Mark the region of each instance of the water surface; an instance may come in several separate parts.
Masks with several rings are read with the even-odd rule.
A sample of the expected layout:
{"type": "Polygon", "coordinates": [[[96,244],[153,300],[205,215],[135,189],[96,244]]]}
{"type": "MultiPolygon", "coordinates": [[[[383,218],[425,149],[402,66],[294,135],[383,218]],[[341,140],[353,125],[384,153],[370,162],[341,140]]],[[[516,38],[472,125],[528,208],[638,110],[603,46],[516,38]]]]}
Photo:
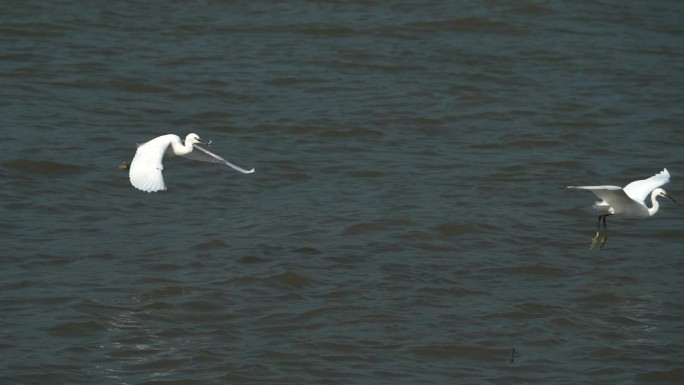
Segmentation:
{"type": "Polygon", "coordinates": [[[2,214],[0,378],[3,384],[63,383],[78,384],[381,384],[678,383],[684,379],[684,346],[681,341],[683,278],[681,208],[666,200],[657,216],[645,221],[610,217],[611,238],[603,251],[587,249],[595,227],[591,193],[565,190],[566,185],[629,183],[669,168],[674,180],[665,188],[678,199],[683,168],[684,34],[682,2],[487,2],[398,0],[383,2],[291,1],[18,2],[0,7],[0,99],[4,144],[0,164],[2,214]],[[116,165],[134,156],[135,144],[169,132],[184,136],[191,131],[213,141],[211,150],[257,173],[245,176],[225,167],[179,159],[165,161],[166,193],[147,194],[134,189],[116,165]]]}

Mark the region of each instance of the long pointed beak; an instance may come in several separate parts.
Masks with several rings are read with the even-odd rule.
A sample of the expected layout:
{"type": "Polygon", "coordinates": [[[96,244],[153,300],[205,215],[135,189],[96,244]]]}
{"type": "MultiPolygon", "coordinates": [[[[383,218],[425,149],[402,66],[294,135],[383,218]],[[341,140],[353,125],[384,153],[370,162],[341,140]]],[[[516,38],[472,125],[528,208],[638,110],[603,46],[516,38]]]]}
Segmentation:
{"type": "Polygon", "coordinates": [[[677,201],[668,194],[668,195],[665,196],[667,197],[673,201],[673,202],[677,203],[677,201]]]}

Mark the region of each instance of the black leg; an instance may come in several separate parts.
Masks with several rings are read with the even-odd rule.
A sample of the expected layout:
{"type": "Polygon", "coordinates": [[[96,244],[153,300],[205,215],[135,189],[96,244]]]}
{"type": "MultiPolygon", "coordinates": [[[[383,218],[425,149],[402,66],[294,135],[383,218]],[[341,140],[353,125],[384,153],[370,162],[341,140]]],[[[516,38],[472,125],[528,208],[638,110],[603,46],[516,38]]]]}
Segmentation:
{"type": "Polygon", "coordinates": [[[600,246],[600,250],[601,249],[603,248],[607,240],[607,231],[606,220],[607,216],[611,215],[613,214],[607,214],[603,215],[604,236],[600,246]]]}
{"type": "Polygon", "coordinates": [[[604,215],[600,215],[598,218],[597,223],[597,230],[596,234],[592,239],[590,247],[591,250],[595,246],[598,241],[600,235],[600,231],[601,219],[604,218],[605,220],[605,216],[604,215]]]}

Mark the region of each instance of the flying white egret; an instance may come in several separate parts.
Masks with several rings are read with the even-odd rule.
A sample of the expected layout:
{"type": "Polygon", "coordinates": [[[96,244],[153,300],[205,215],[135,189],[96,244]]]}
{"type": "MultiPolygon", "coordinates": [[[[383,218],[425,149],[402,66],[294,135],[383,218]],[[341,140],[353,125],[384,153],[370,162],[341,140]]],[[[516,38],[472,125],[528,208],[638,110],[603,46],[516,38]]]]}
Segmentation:
{"type": "Polygon", "coordinates": [[[600,234],[600,227],[603,221],[604,233],[600,246],[601,249],[605,245],[607,238],[606,217],[615,214],[619,214],[631,217],[638,217],[645,218],[655,215],[659,209],[659,204],[656,197],[667,197],[673,201],[676,202],[673,198],[667,195],[666,191],[659,187],[669,182],[670,175],[666,168],[663,171],[647,179],[632,182],[623,188],[616,186],[607,185],[599,186],[569,186],[566,188],[581,189],[589,190],[594,193],[601,201],[594,203],[593,208],[602,213],[598,218],[597,232],[591,242],[590,249],[594,247],[598,241],[600,234]],[[650,193],[651,208],[647,207],[644,201],[650,193]]]}
{"type": "Polygon", "coordinates": [[[166,189],[162,173],[163,168],[162,161],[163,157],[182,156],[190,159],[207,162],[225,164],[242,173],[253,173],[254,169],[250,170],[246,170],[227,161],[223,158],[197,145],[203,143],[196,133],[187,134],[184,145],[178,136],[171,134],[160,136],[145,143],[138,146],[136,153],[129,167],[129,176],[131,184],[136,188],[148,192],[155,192],[166,189]]]}

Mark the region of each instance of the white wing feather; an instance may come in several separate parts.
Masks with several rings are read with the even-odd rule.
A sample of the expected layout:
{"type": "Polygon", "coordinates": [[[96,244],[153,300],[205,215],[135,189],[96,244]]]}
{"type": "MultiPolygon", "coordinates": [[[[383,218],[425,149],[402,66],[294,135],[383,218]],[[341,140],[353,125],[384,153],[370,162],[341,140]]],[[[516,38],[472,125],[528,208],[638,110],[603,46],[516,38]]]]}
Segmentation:
{"type": "Polygon", "coordinates": [[[650,193],[657,188],[669,182],[670,175],[666,168],[661,172],[647,179],[635,181],[630,183],[624,187],[624,192],[632,199],[638,202],[643,202],[650,193]]]}
{"type": "Polygon", "coordinates": [[[598,210],[606,210],[611,206],[619,205],[629,206],[635,203],[623,190],[622,188],[617,186],[604,185],[602,186],[568,186],[567,188],[588,190],[595,194],[603,202],[598,202],[593,206],[598,210]]]}
{"type": "Polygon", "coordinates": [[[195,144],[193,144],[194,150],[187,154],[183,155],[184,157],[195,160],[213,163],[219,163],[227,165],[234,169],[243,173],[253,173],[255,169],[247,170],[242,168],[207,150],[195,144]]]}
{"type": "Polygon", "coordinates": [[[162,173],[163,168],[162,159],[170,143],[170,140],[159,140],[165,137],[159,137],[139,146],[135,156],[131,162],[129,173],[129,178],[132,185],[140,190],[148,192],[154,192],[166,189],[162,173]]]}

